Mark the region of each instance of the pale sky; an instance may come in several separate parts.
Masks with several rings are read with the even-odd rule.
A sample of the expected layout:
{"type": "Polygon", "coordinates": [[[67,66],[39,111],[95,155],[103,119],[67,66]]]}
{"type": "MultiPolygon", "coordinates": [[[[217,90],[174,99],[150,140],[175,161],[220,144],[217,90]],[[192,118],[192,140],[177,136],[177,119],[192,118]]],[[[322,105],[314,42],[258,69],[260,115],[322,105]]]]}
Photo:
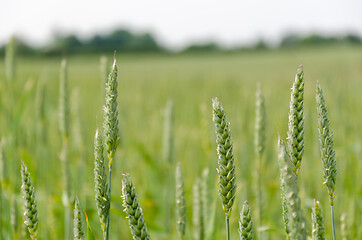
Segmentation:
{"type": "Polygon", "coordinates": [[[225,46],[231,46],[250,43],[257,39],[262,38],[275,43],[286,33],[290,31],[305,33],[340,34],[352,32],[362,35],[362,0],[306,0],[302,1],[286,0],[217,0],[131,0],[125,1],[117,0],[0,0],[0,44],[6,42],[9,37],[14,34],[24,37],[34,44],[40,44],[49,41],[56,29],[68,33],[77,33],[84,37],[91,36],[96,32],[102,32],[106,33],[117,27],[127,27],[137,32],[148,31],[153,32],[157,40],[171,48],[181,48],[192,42],[202,42],[212,40],[218,41],[225,46]]]}

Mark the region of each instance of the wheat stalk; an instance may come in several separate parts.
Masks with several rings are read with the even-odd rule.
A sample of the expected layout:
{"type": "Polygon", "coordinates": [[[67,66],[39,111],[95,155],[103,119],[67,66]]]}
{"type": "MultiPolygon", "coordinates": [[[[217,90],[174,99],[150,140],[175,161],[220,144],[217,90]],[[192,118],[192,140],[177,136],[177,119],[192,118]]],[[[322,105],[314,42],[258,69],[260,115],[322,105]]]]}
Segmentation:
{"type": "Polygon", "coordinates": [[[163,137],[162,148],[163,146],[162,158],[165,164],[164,163],[165,169],[164,167],[165,175],[165,187],[163,192],[164,196],[164,201],[163,205],[164,211],[164,221],[165,230],[169,235],[171,226],[170,225],[171,207],[169,197],[171,194],[171,190],[173,185],[172,181],[174,177],[172,174],[171,170],[174,163],[173,160],[173,103],[170,99],[165,106],[164,113],[164,122],[163,137]]]}
{"type": "Polygon", "coordinates": [[[105,167],[106,169],[104,158],[103,151],[104,153],[102,138],[97,128],[94,143],[95,168],[94,169],[95,193],[95,197],[97,208],[104,239],[106,238],[106,233],[107,219],[109,214],[110,206],[108,191],[107,177],[105,167]]]}
{"type": "Polygon", "coordinates": [[[226,115],[222,105],[217,98],[214,98],[212,102],[213,112],[213,119],[215,126],[216,132],[216,136],[218,159],[218,168],[217,168],[219,179],[218,183],[219,187],[219,195],[222,201],[223,209],[225,213],[226,221],[226,226],[227,240],[230,240],[229,219],[234,201],[235,197],[236,186],[235,179],[235,169],[233,153],[233,146],[231,140],[231,136],[229,124],[226,119],[226,115]]]}
{"type": "Polygon", "coordinates": [[[123,174],[122,185],[122,194],[124,210],[126,212],[128,220],[132,235],[134,240],[149,240],[150,238],[146,225],[143,218],[143,213],[141,208],[137,199],[135,188],[129,175],[127,174],[123,174]]]}
{"type": "Polygon", "coordinates": [[[324,225],[323,212],[320,206],[320,202],[314,199],[314,206],[312,209],[312,236],[313,240],[324,240],[325,238],[325,232],[324,225]]]}
{"type": "MultiPolygon", "coordinates": [[[[262,186],[261,182],[262,160],[263,154],[265,147],[265,126],[266,122],[265,103],[264,97],[262,92],[260,83],[259,82],[256,94],[256,102],[255,125],[255,151],[257,159],[257,196],[258,212],[259,230],[262,225],[262,186]]],[[[262,233],[263,232],[259,231],[259,240],[262,240],[262,233]]]]}
{"type": "Polygon", "coordinates": [[[21,165],[22,188],[25,210],[24,214],[25,218],[25,222],[24,222],[27,227],[28,230],[31,238],[33,240],[37,239],[38,233],[38,220],[37,205],[35,197],[35,192],[33,184],[30,177],[30,174],[24,162],[22,162],[21,165]]]}
{"type": "Polygon", "coordinates": [[[265,148],[265,128],[266,122],[265,101],[264,96],[263,94],[260,83],[259,82],[258,87],[256,93],[256,101],[255,122],[255,143],[254,141],[255,148],[255,152],[258,160],[261,161],[262,156],[265,148]]]}
{"type": "Polygon", "coordinates": [[[69,157],[68,151],[69,129],[69,105],[68,86],[67,67],[67,63],[64,58],[61,64],[60,78],[59,113],[59,128],[62,135],[63,145],[62,143],[62,148],[60,156],[60,159],[62,163],[63,179],[64,186],[63,187],[63,200],[64,206],[69,207],[70,201],[70,195],[71,190],[70,181],[69,157]]]}
{"type": "Polygon", "coordinates": [[[340,223],[341,237],[342,240],[348,240],[349,238],[347,227],[347,221],[346,223],[347,217],[346,211],[345,213],[344,211],[341,215],[340,219],[340,223]]]}
{"type": "Polygon", "coordinates": [[[181,240],[185,236],[186,224],[186,202],[185,198],[184,181],[180,162],[178,162],[176,168],[176,226],[178,234],[181,240]]]}
{"type": "Polygon", "coordinates": [[[245,201],[243,205],[242,209],[240,213],[239,228],[239,236],[240,240],[253,240],[253,233],[252,220],[250,208],[247,201],[245,201]]]}
{"type": "Polygon", "coordinates": [[[65,237],[69,238],[71,234],[71,209],[70,205],[71,201],[71,183],[68,146],[70,126],[69,119],[69,103],[68,84],[67,67],[67,63],[64,58],[61,63],[60,80],[59,110],[59,127],[62,137],[63,142],[61,151],[60,155],[60,159],[62,167],[63,187],[63,193],[62,198],[63,204],[65,208],[64,216],[65,224],[65,237]]]}
{"type": "Polygon", "coordinates": [[[108,79],[106,83],[106,92],[104,110],[104,121],[103,125],[105,138],[106,150],[107,151],[109,160],[110,160],[109,165],[112,166],[113,162],[114,155],[120,140],[119,134],[118,119],[118,108],[117,99],[118,95],[117,90],[118,85],[117,80],[117,72],[116,59],[114,59],[111,72],[110,73],[108,79]]]}
{"type": "Polygon", "coordinates": [[[331,208],[332,221],[333,239],[336,239],[335,227],[334,218],[334,203],[335,193],[336,179],[337,173],[335,155],[333,139],[333,132],[330,128],[330,122],[328,117],[328,113],[322,89],[321,88],[319,82],[317,82],[316,97],[317,106],[318,122],[318,127],[320,147],[321,156],[323,167],[323,175],[324,183],[327,187],[329,196],[329,201],[331,208]]]}
{"type": "Polygon", "coordinates": [[[75,200],[74,213],[74,239],[76,240],[80,240],[84,239],[84,234],[83,225],[81,217],[81,213],[79,205],[79,200],[77,196],[75,200]]]}
{"type": "Polygon", "coordinates": [[[284,228],[289,231],[289,238],[295,240],[306,240],[307,236],[305,220],[301,206],[301,201],[298,195],[299,190],[297,184],[296,179],[296,175],[294,174],[293,167],[289,159],[289,157],[286,151],[285,144],[279,138],[279,154],[278,159],[280,168],[281,182],[281,186],[285,192],[282,196],[282,203],[285,197],[285,205],[283,208],[284,212],[286,209],[287,222],[284,218],[284,223],[289,224],[284,228]]]}
{"type": "Polygon", "coordinates": [[[69,124],[69,104],[68,83],[67,60],[63,59],[61,63],[60,77],[59,98],[59,128],[61,133],[64,138],[68,138],[69,136],[70,125],[69,124]]]}
{"type": "Polygon", "coordinates": [[[201,183],[199,178],[198,178],[195,183],[193,187],[193,213],[192,218],[194,238],[196,240],[203,240],[205,236],[204,231],[204,221],[201,196],[201,183]]]}
{"type": "MultiPolygon", "coordinates": [[[[284,230],[286,234],[288,240],[290,239],[290,230],[288,213],[288,209],[286,197],[286,192],[285,187],[286,189],[283,172],[281,170],[280,172],[280,181],[281,185],[280,189],[281,191],[282,209],[282,214],[284,226],[284,230]]],[[[282,167],[282,165],[279,166],[282,167]]],[[[279,163],[280,165],[280,162],[279,163]]]]}
{"type": "MultiPolygon", "coordinates": [[[[105,142],[106,148],[109,164],[109,171],[108,178],[109,176],[108,187],[108,197],[109,205],[111,202],[111,184],[112,168],[116,150],[120,140],[119,134],[118,119],[118,112],[117,95],[118,97],[117,88],[118,85],[117,80],[117,71],[116,60],[115,57],[110,74],[106,83],[105,103],[104,108],[104,120],[103,125],[105,138],[105,142]]],[[[109,212],[107,217],[106,232],[106,239],[109,239],[110,216],[109,212]]]]}
{"type": "Polygon", "coordinates": [[[288,151],[290,159],[293,164],[293,171],[298,178],[302,158],[304,151],[304,106],[303,108],[304,100],[304,76],[303,65],[300,65],[295,78],[292,89],[291,93],[290,108],[289,114],[288,133],[288,151]]]}
{"type": "Polygon", "coordinates": [[[173,155],[172,156],[173,150],[173,101],[169,100],[164,111],[164,121],[163,142],[163,154],[162,156],[164,161],[170,164],[172,163],[173,155]]]}
{"type": "Polygon", "coordinates": [[[84,238],[83,225],[81,217],[81,213],[79,205],[79,200],[77,195],[74,202],[74,239],[82,239],[84,238]]]}

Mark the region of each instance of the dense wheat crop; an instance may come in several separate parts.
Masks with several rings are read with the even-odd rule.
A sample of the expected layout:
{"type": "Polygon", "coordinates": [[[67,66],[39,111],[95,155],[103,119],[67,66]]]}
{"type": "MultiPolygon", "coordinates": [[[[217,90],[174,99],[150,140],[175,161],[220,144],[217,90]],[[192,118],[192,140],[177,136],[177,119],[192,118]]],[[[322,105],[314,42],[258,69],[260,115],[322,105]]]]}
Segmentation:
{"type": "MultiPolygon", "coordinates": [[[[263,239],[285,239],[280,194],[278,155],[278,132],[283,140],[287,138],[290,94],[297,68],[302,62],[304,71],[304,153],[298,176],[299,195],[306,222],[307,232],[312,236],[312,209],[315,205],[314,199],[318,199],[324,215],[325,237],[332,239],[330,204],[327,190],[323,185],[323,170],[319,146],[316,95],[316,81],[320,82],[326,102],[333,138],[338,175],[335,189],[334,210],[337,239],[347,235],[350,239],[362,239],[362,127],[362,94],[362,47],[328,47],[296,50],[261,51],[226,54],[174,55],[128,55],[116,54],[118,71],[118,115],[120,139],[115,155],[112,171],[112,182],[109,239],[131,239],[131,233],[124,209],[122,195],[122,174],[129,173],[137,193],[137,200],[142,208],[144,221],[151,239],[178,239],[176,212],[175,171],[177,162],[181,162],[187,213],[184,239],[193,239],[194,232],[192,218],[193,186],[206,167],[209,171],[206,184],[202,183],[202,205],[204,239],[225,239],[225,217],[218,191],[217,172],[218,162],[216,138],[213,120],[212,98],[219,97],[231,126],[235,172],[235,199],[230,217],[230,230],[231,240],[239,237],[239,214],[242,210],[243,204],[247,199],[253,223],[253,235],[256,240],[261,228],[263,239]],[[258,159],[254,148],[255,102],[258,81],[263,91],[266,115],[264,148],[261,171],[261,208],[262,214],[258,214],[258,180],[257,173],[258,159]],[[170,99],[173,104],[171,124],[165,128],[165,107],[170,99]],[[168,154],[169,160],[165,161],[164,148],[166,139],[171,139],[168,154]],[[170,132],[171,136],[165,136],[165,129],[170,132]]],[[[21,160],[27,167],[35,190],[38,221],[37,232],[39,239],[64,239],[64,220],[62,164],[58,156],[62,149],[63,137],[58,127],[60,66],[61,58],[15,58],[15,72],[11,80],[6,80],[4,59],[0,59],[0,181],[1,186],[0,197],[0,239],[22,239],[26,230],[22,213],[24,203],[21,190],[21,160]]],[[[69,94],[76,88],[77,100],[69,99],[70,117],[70,127],[68,143],[71,199],[78,195],[82,225],[86,231],[85,210],[96,239],[102,239],[103,235],[98,215],[94,189],[94,135],[97,129],[103,129],[103,114],[105,73],[100,71],[100,55],[67,57],[69,94]]],[[[107,58],[109,64],[113,62],[113,53],[108,53],[107,58]]],[[[105,148],[104,159],[108,168],[108,160],[105,148]]]]}

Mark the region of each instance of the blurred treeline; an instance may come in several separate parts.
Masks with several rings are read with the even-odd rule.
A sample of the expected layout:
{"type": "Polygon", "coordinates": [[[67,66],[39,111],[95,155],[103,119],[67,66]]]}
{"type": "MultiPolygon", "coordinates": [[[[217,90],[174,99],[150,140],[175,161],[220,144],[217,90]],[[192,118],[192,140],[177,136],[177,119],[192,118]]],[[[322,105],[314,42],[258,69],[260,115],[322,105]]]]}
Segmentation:
{"type": "MultiPolygon", "coordinates": [[[[74,34],[57,34],[49,44],[39,47],[33,47],[26,42],[26,40],[16,37],[17,51],[19,55],[32,55],[53,56],[88,53],[109,53],[115,50],[119,52],[135,53],[140,52],[166,53],[170,51],[159,43],[152,34],[148,32],[137,34],[125,29],[117,29],[110,33],[106,34],[97,34],[88,39],[82,39],[78,36],[74,34]]],[[[274,48],[294,48],[310,46],[339,45],[362,45],[362,37],[355,34],[347,34],[343,36],[324,36],[316,34],[309,35],[289,34],[282,38],[279,45],[275,46],[270,46],[267,41],[261,40],[252,45],[225,49],[215,42],[211,42],[200,44],[191,44],[177,53],[202,52],[230,52],[254,50],[260,50],[274,48]]],[[[5,51],[5,45],[0,47],[0,55],[4,55],[5,51]]]]}

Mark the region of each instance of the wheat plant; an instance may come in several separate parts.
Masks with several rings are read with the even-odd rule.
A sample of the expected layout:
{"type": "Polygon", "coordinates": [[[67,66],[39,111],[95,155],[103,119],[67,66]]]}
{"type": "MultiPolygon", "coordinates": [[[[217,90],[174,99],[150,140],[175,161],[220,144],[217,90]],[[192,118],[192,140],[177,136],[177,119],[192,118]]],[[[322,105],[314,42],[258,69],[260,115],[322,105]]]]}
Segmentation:
{"type": "Polygon", "coordinates": [[[346,212],[343,212],[341,215],[340,219],[340,223],[341,239],[343,240],[347,240],[349,239],[347,227],[347,216],[346,212]]]}
{"type": "Polygon", "coordinates": [[[95,164],[94,171],[95,193],[95,199],[99,218],[103,234],[104,239],[106,239],[107,225],[107,221],[109,214],[110,208],[110,204],[108,195],[109,193],[107,180],[105,160],[104,159],[104,150],[103,145],[102,138],[97,128],[94,141],[94,150],[95,164]]]}
{"type": "Polygon", "coordinates": [[[292,88],[291,95],[289,116],[288,131],[288,151],[290,159],[293,164],[293,171],[297,177],[298,177],[302,159],[304,151],[304,93],[304,76],[303,65],[300,65],[295,78],[292,88]]]}
{"type": "Polygon", "coordinates": [[[330,121],[328,117],[328,113],[322,89],[321,88],[319,82],[317,82],[316,95],[318,121],[319,142],[320,146],[321,157],[323,168],[323,177],[324,181],[323,184],[325,184],[328,190],[330,207],[331,207],[332,228],[333,234],[333,239],[336,239],[335,225],[334,216],[334,203],[337,171],[336,164],[334,147],[333,138],[333,132],[330,128],[330,121]]]}
{"type": "Polygon", "coordinates": [[[293,170],[293,166],[286,151],[285,143],[279,139],[278,142],[278,158],[280,170],[280,174],[282,193],[282,200],[283,214],[286,233],[288,238],[294,240],[306,240],[307,238],[306,225],[305,220],[301,206],[301,200],[298,194],[299,191],[296,180],[296,176],[293,170]]]}
{"type": "Polygon", "coordinates": [[[201,190],[201,182],[199,178],[198,178],[193,186],[193,212],[192,210],[193,235],[195,240],[203,240],[205,236],[204,231],[204,221],[202,205],[201,190]]]}
{"type": "Polygon", "coordinates": [[[24,214],[25,218],[25,224],[32,240],[34,240],[38,238],[38,216],[37,205],[35,197],[35,192],[33,184],[30,177],[30,174],[24,162],[22,162],[21,165],[22,188],[25,210],[24,214]]]}
{"type": "Polygon", "coordinates": [[[180,162],[178,162],[176,168],[176,228],[180,239],[183,239],[185,235],[186,225],[186,203],[185,196],[184,181],[180,162]]]}
{"type": "Polygon", "coordinates": [[[138,201],[136,194],[135,188],[131,179],[128,174],[123,174],[122,185],[122,194],[124,210],[126,212],[128,220],[132,235],[134,240],[149,240],[150,238],[149,234],[147,230],[146,224],[143,218],[143,213],[138,201]]]}
{"type": "MultiPolygon", "coordinates": [[[[281,187],[280,185],[281,195],[282,212],[282,216],[284,225],[284,230],[286,234],[286,239],[289,240],[290,238],[290,229],[289,222],[288,209],[286,195],[286,183],[284,180],[284,176],[282,172],[280,172],[280,181],[281,187]]],[[[282,167],[281,164],[280,167],[282,167]]],[[[279,163],[280,165],[280,162],[279,163]]]]}
{"type": "Polygon", "coordinates": [[[235,197],[236,186],[235,179],[235,169],[233,151],[233,146],[231,140],[231,135],[230,128],[229,124],[226,119],[226,115],[222,105],[219,101],[217,97],[212,100],[213,114],[213,121],[215,126],[216,132],[216,137],[218,160],[218,165],[217,169],[218,175],[219,195],[221,199],[226,220],[226,230],[227,240],[231,239],[230,238],[229,220],[231,212],[235,197]]]}
{"type": "MultiPolygon", "coordinates": [[[[108,186],[108,199],[109,205],[111,202],[111,182],[113,161],[114,161],[116,150],[120,140],[119,134],[118,119],[118,109],[117,98],[118,94],[117,89],[118,84],[117,81],[117,72],[116,59],[114,59],[113,65],[106,84],[105,102],[104,109],[104,120],[103,124],[105,139],[105,143],[107,155],[109,163],[108,186]]],[[[106,233],[106,239],[109,240],[110,215],[110,211],[107,216],[106,233]]]]}
{"type": "Polygon", "coordinates": [[[164,123],[163,128],[162,151],[162,158],[164,162],[164,176],[165,174],[164,180],[165,180],[163,193],[164,203],[163,201],[164,215],[164,221],[165,230],[169,235],[171,227],[169,220],[171,216],[171,207],[169,199],[169,196],[172,195],[171,191],[173,188],[173,183],[174,177],[171,170],[174,166],[173,155],[173,116],[174,106],[172,100],[168,100],[168,101],[164,110],[164,123]]]}
{"type": "Polygon", "coordinates": [[[325,240],[325,234],[324,223],[323,212],[320,206],[320,202],[314,199],[314,206],[312,209],[312,236],[313,240],[325,240]]]}
{"type": "Polygon", "coordinates": [[[173,111],[173,103],[170,99],[165,107],[164,114],[164,121],[163,142],[163,151],[162,156],[163,160],[169,164],[173,163],[172,162],[173,156],[173,111]]]}
{"type": "MultiPolygon", "coordinates": [[[[263,154],[265,147],[265,126],[266,122],[265,103],[263,92],[262,92],[260,83],[259,82],[256,94],[256,101],[255,124],[255,135],[254,137],[255,151],[257,159],[257,165],[256,169],[257,173],[257,198],[258,212],[259,230],[262,225],[262,185],[261,181],[262,163],[263,154]]],[[[259,231],[259,240],[262,240],[262,233],[263,232],[259,231]]]]}
{"type": "Polygon", "coordinates": [[[64,58],[61,63],[60,77],[59,98],[59,127],[62,137],[62,147],[60,155],[60,159],[62,168],[63,186],[62,202],[64,206],[65,222],[65,237],[69,239],[71,232],[71,203],[71,181],[69,161],[69,134],[70,130],[69,111],[69,99],[68,88],[67,63],[64,58]]]}
{"type": "Polygon", "coordinates": [[[83,224],[81,215],[81,211],[79,205],[79,200],[77,196],[75,200],[74,213],[74,239],[76,240],[80,240],[84,239],[84,235],[83,224]]]}
{"type": "Polygon", "coordinates": [[[253,240],[253,233],[252,218],[250,208],[247,201],[245,201],[243,205],[242,209],[240,213],[239,226],[239,239],[242,240],[253,240]]]}

